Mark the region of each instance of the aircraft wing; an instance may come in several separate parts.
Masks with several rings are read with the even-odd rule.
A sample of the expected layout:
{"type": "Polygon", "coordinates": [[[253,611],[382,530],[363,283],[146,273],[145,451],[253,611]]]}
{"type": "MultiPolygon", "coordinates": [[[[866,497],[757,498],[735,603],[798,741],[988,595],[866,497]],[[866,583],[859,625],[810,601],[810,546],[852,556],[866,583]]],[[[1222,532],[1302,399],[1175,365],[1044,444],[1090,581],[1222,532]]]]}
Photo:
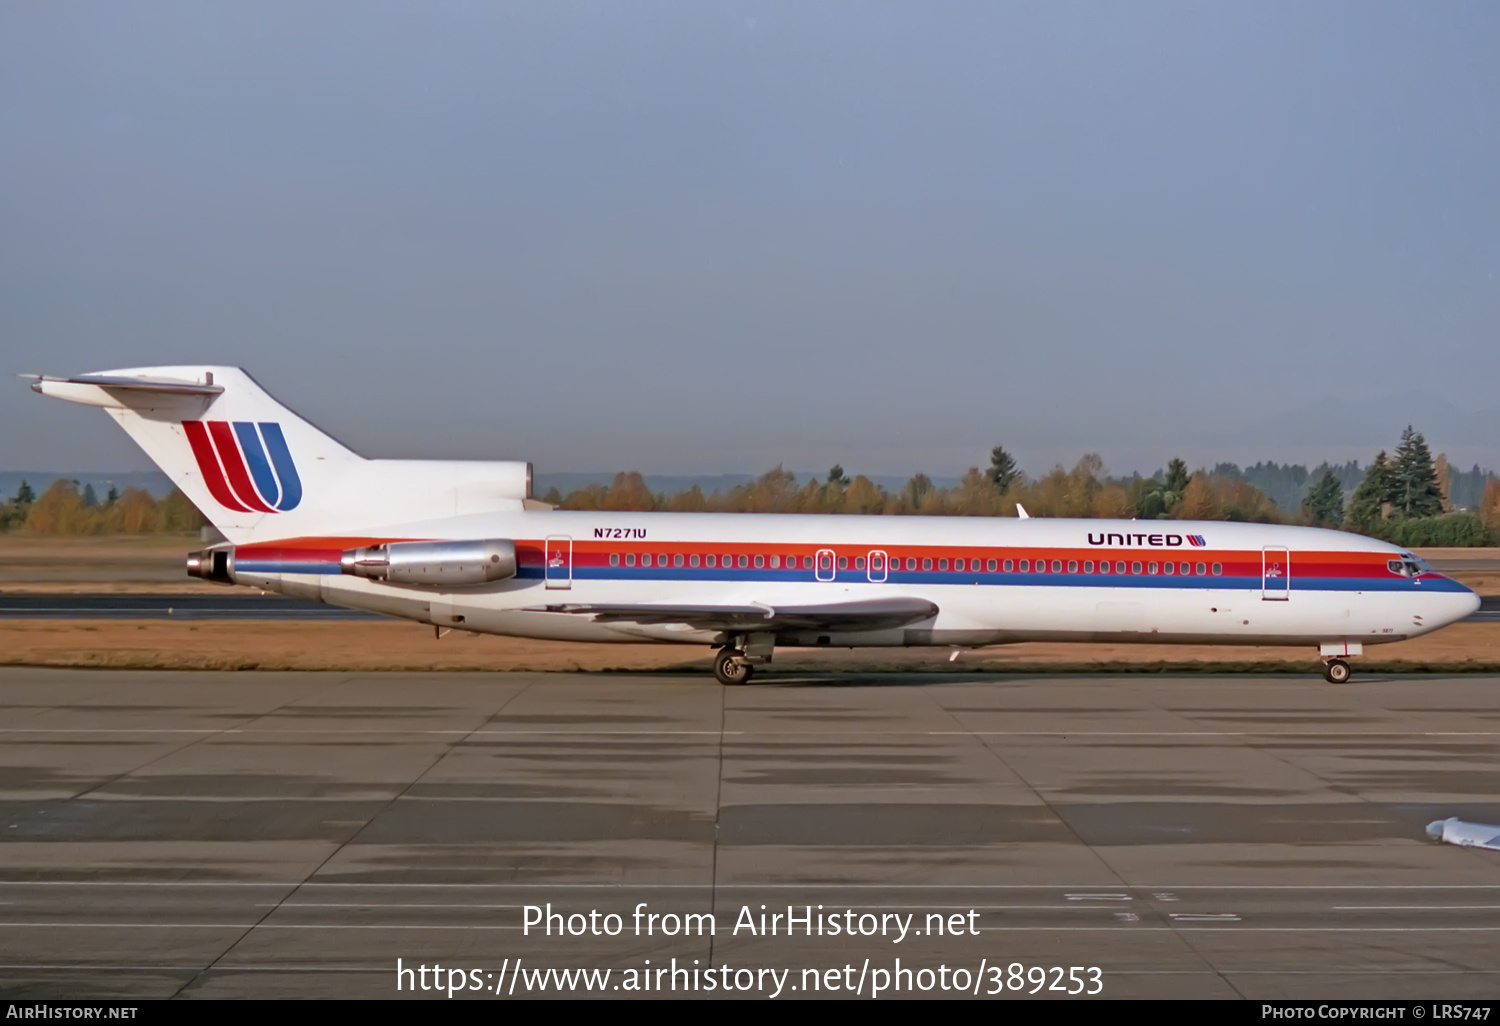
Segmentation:
{"type": "Polygon", "coordinates": [[[924,598],[899,597],[793,606],[708,604],[682,605],[649,603],[633,604],[562,604],[539,607],[537,611],[563,612],[591,616],[600,623],[625,622],[654,625],[683,624],[702,630],[748,632],[802,630],[824,630],[832,632],[868,631],[896,628],[931,618],[938,613],[940,607],[924,598]]]}

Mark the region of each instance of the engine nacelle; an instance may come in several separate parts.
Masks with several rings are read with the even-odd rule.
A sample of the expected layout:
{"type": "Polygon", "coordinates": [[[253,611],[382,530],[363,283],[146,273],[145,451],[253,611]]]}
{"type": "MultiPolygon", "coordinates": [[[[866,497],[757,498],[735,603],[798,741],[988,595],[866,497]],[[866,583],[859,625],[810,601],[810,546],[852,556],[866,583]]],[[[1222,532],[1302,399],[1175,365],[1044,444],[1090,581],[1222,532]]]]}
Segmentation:
{"type": "Polygon", "coordinates": [[[234,584],[233,564],[234,554],[232,548],[212,548],[188,554],[186,565],[186,571],[189,576],[216,583],[234,584]]]}
{"type": "Polygon", "coordinates": [[[341,573],[391,583],[445,588],[476,585],[513,578],[518,571],[514,541],[491,539],[471,541],[427,541],[397,542],[343,551],[340,562],[341,573]]]}

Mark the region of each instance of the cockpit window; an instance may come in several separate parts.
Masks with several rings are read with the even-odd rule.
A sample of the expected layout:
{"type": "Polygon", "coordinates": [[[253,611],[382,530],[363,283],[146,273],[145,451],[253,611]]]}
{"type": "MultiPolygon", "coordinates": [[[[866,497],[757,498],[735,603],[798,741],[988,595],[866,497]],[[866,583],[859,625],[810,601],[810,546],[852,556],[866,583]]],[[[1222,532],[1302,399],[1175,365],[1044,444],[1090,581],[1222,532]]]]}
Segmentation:
{"type": "Polygon", "coordinates": [[[1402,560],[1396,559],[1392,559],[1387,561],[1387,568],[1391,573],[1406,576],[1405,565],[1402,560]]]}
{"type": "Polygon", "coordinates": [[[1417,561],[1407,560],[1405,564],[1407,575],[1413,577],[1420,576],[1424,571],[1422,566],[1417,561]]]}

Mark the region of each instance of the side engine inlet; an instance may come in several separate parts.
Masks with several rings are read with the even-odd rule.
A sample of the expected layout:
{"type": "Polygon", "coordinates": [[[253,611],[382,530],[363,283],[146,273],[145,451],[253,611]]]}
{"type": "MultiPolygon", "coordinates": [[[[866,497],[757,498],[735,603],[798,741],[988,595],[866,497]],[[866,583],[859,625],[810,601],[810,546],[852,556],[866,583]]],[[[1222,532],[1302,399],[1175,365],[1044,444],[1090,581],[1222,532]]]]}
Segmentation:
{"type": "Polygon", "coordinates": [[[511,578],[517,574],[517,561],[514,541],[500,539],[469,541],[428,541],[396,542],[348,550],[342,553],[340,567],[343,574],[394,583],[446,588],[484,584],[511,578]]]}

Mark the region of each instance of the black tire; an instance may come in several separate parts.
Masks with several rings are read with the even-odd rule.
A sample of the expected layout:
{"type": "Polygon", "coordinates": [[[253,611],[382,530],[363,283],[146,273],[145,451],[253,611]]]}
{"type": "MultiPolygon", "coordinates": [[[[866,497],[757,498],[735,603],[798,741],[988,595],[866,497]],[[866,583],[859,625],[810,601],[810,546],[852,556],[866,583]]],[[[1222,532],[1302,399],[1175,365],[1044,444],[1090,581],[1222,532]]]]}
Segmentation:
{"type": "Polygon", "coordinates": [[[742,662],[743,653],[728,648],[720,650],[715,659],[714,666],[714,675],[718,682],[727,686],[743,685],[751,679],[754,669],[750,664],[742,662]]]}
{"type": "Polygon", "coordinates": [[[1325,664],[1324,676],[1329,683],[1340,684],[1345,683],[1350,679],[1351,671],[1349,664],[1343,660],[1335,659],[1325,664]]]}

